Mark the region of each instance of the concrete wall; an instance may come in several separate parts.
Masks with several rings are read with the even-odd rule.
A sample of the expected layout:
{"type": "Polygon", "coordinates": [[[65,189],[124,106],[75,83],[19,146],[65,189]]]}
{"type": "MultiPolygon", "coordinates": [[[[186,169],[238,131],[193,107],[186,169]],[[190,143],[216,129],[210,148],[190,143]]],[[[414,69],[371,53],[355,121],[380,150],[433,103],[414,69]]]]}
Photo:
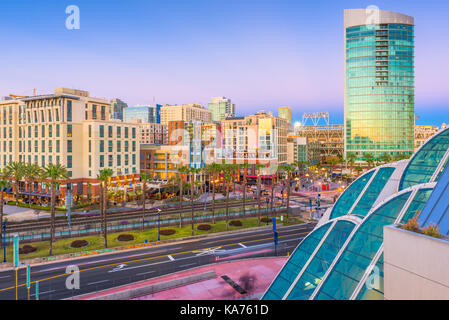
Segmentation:
{"type": "Polygon", "coordinates": [[[384,229],[384,287],[385,291],[384,296],[386,300],[444,300],[449,299],[449,241],[438,239],[420,234],[399,229],[393,226],[386,226],[384,229]]]}

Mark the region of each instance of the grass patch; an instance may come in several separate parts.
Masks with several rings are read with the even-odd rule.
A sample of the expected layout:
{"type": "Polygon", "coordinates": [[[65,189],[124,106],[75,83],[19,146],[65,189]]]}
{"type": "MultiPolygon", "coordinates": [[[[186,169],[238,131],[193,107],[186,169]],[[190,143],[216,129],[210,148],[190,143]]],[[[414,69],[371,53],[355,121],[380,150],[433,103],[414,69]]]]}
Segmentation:
{"type": "MultiPolygon", "coordinates": [[[[53,255],[57,255],[81,252],[86,251],[104,249],[104,241],[102,237],[98,236],[89,236],[75,239],[74,238],[58,240],[53,244],[53,255]],[[76,240],[85,240],[90,244],[82,249],[70,248],[70,244],[76,240]]],[[[127,232],[134,236],[135,240],[126,242],[126,245],[141,244],[145,242],[157,241],[158,235],[158,231],[157,228],[147,229],[144,232],[136,231],[127,232]]],[[[25,256],[20,255],[22,259],[29,259],[43,257],[48,257],[49,241],[31,243],[30,245],[37,248],[36,252],[30,253],[25,256]]],[[[170,229],[174,229],[176,233],[172,235],[168,236],[161,235],[161,240],[173,239],[187,237],[191,237],[192,228],[189,222],[185,221],[182,228],[172,226],[170,229]]],[[[209,224],[213,227],[209,230],[197,230],[197,223],[194,228],[194,235],[203,235],[226,231],[226,221],[218,221],[214,224],[209,224]]],[[[258,226],[258,217],[250,217],[252,218],[239,219],[242,223],[241,227],[229,226],[229,231],[250,228],[258,226]]],[[[108,233],[108,248],[112,248],[124,246],[124,243],[117,240],[118,236],[123,233],[108,233]]],[[[12,261],[12,246],[8,246],[6,251],[8,263],[12,261]]]]}

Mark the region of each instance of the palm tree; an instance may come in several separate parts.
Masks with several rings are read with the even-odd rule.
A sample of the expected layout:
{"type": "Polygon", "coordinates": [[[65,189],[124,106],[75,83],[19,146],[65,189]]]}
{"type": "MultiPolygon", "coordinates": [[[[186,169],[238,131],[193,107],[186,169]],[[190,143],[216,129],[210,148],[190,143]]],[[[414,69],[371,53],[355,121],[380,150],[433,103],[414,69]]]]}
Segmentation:
{"type": "Polygon", "coordinates": [[[250,164],[246,163],[244,163],[240,165],[243,170],[244,170],[243,177],[243,215],[245,215],[246,207],[246,196],[247,178],[247,172],[250,167],[251,167],[250,164]]]}
{"type": "Polygon", "coordinates": [[[2,235],[3,229],[3,193],[5,189],[10,187],[11,183],[10,178],[11,180],[11,174],[9,170],[5,169],[0,169],[0,245],[3,246],[3,233],[2,235]]]}
{"type": "Polygon", "coordinates": [[[350,153],[348,154],[347,155],[347,163],[348,163],[350,167],[350,171],[352,174],[353,167],[356,159],[356,155],[354,153],[350,153]]]}
{"type": "Polygon", "coordinates": [[[44,173],[43,177],[50,180],[51,196],[51,222],[50,239],[49,256],[53,255],[52,254],[52,247],[54,239],[55,227],[55,217],[56,195],[56,188],[59,184],[58,180],[65,180],[69,179],[69,175],[67,171],[66,167],[59,164],[49,164],[43,169],[44,173]]]}
{"type": "Polygon", "coordinates": [[[189,170],[190,177],[191,193],[191,228],[192,226],[191,233],[192,237],[194,234],[194,202],[193,204],[194,198],[194,192],[195,180],[195,176],[201,172],[201,169],[191,168],[189,170]]]}
{"type": "Polygon", "coordinates": [[[144,172],[141,172],[140,176],[142,184],[142,224],[141,231],[144,232],[145,214],[146,195],[146,193],[147,181],[148,183],[151,179],[151,176],[148,174],[144,172]]]}
{"type": "Polygon", "coordinates": [[[179,217],[180,223],[179,227],[182,228],[182,218],[183,200],[183,191],[184,179],[184,175],[188,173],[189,171],[189,170],[186,166],[182,166],[178,168],[178,174],[180,178],[180,197],[179,195],[180,201],[180,210],[179,217]]]}
{"type": "Polygon", "coordinates": [[[286,202],[287,211],[286,218],[288,222],[289,214],[290,194],[291,192],[291,182],[292,174],[295,170],[295,167],[291,165],[287,165],[280,168],[287,173],[287,204],[286,202]]]}
{"type": "Polygon", "coordinates": [[[385,152],[381,155],[381,159],[382,159],[384,163],[388,163],[392,161],[392,157],[391,157],[390,153],[385,152]]]}
{"type": "Polygon", "coordinates": [[[25,165],[21,162],[10,162],[6,167],[8,171],[10,171],[11,174],[14,180],[14,186],[15,190],[14,191],[15,195],[16,205],[18,205],[18,197],[19,181],[23,178],[25,165]]]}
{"type": "Polygon", "coordinates": [[[273,210],[274,196],[275,184],[274,177],[275,175],[278,176],[279,167],[277,167],[275,172],[273,176],[272,174],[272,180],[271,197],[271,203],[270,207],[271,215],[273,214],[273,210]]]}
{"type": "Polygon", "coordinates": [[[264,165],[260,164],[256,164],[255,167],[255,169],[257,173],[257,187],[258,211],[258,224],[260,227],[261,219],[261,179],[260,170],[265,167],[264,165]]]}
{"type": "Polygon", "coordinates": [[[366,161],[368,164],[368,168],[371,168],[374,162],[374,155],[371,153],[366,153],[365,155],[366,161]]]}
{"type": "Polygon", "coordinates": [[[29,207],[31,207],[31,191],[32,183],[38,179],[39,179],[41,175],[42,169],[39,165],[35,164],[26,163],[24,166],[23,170],[23,174],[27,182],[28,188],[28,197],[29,207]]]}
{"type": "Polygon", "coordinates": [[[107,247],[107,213],[106,215],[107,207],[107,199],[108,183],[109,179],[113,176],[113,172],[112,169],[107,168],[100,171],[100,172],[97,176],[97,178],[100,182],[100,188],[101,196],[100,200],[101,208],[101,212],[103,224],[103,228],[104,246],[105,250],[107,247]]]}
{"type": "Polygon", "coordinates": [[[229,229],[228,219],[229,217],[229,189],[233,179],[233,173],[235,168],[234,164],[222,164],[222,169],[224,181],[226,185],[226,231],[230,230],[229,229]]]}
{"type": "Polygon", "coordinates": [[[220,166],[220,165],[214,162],[206,167],[206,170],[212,178],[213,182],[212,182],[210,178],[210,183],[212,183],[212,191],[213,195],[212,202],[212,224],[215,224],[215,182],[217,174],[221,171],[220,166]]]}

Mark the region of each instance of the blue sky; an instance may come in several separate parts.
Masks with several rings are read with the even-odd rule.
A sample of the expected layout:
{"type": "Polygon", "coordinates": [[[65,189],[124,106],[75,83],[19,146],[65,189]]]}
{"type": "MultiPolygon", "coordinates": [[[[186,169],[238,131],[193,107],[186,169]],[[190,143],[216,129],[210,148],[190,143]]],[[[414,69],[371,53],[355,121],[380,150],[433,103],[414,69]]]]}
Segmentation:
{"type": "Polygon", "coordinates": [[[449,2],[444,0],[413,1],[399,0],[378,1],[342,0],[317,0],[313,1],[293,0],[129,0],[125,1],[101,0],[42,0],[38,1],[2,0],[0,4],[0,33],[2,44],[0,52],[0,95],[15,94],[31,94],[34,87],[40,95],[51,91],[56,87],[63,86],[89,90],[93,96],[110,98],[118,97],[132,105],[156,102],[166,104],[199,102],[206,106],[212,96],[227,96],[236,103],[237,113],[244,115],[260,110],[277,112],[277,106],[292,105],[294,119],[299,121],[303,112],[330,111],[332,123],[343,123],[343,8],[365,8],[370,5],[376,5],[381,9],[401,12],[415,17],[416,31],[416,113],[420,118],[416,123],[438,125],[449,120],[448,60],[449,46],[449,2]],[[72,4],[80,8],[81,30],[67,30],[65,8],[72,4]]]}

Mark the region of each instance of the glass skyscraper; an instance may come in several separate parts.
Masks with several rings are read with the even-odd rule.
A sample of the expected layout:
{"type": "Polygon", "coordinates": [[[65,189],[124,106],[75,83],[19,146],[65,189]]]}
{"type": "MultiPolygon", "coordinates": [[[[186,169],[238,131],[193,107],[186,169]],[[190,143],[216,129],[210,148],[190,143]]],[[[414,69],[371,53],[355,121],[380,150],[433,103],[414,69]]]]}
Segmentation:
{"type": "Polygon", "coordinates": [[[397,13],[381,10],[369,9],[345,9],[344,16],[345,42],[345,153],[346,157],[351,153],[355,154],[358,160],[366,160],[366,155],[371,154],[376,157],[388,152],[394,158],[401,154],[412,155],[414,148],[414,21],[412,17],[397,13]]]}
{"type": "Polygon", "coordinates": [[[160,110],[162,105],[157,104],[154,106],[138,106],[125,108],[124,117],[125,122],[130,122],[134,120],[141,120],[142,123],[155,123],[160,124],[161,120],[160,115],[160,110]]]}

